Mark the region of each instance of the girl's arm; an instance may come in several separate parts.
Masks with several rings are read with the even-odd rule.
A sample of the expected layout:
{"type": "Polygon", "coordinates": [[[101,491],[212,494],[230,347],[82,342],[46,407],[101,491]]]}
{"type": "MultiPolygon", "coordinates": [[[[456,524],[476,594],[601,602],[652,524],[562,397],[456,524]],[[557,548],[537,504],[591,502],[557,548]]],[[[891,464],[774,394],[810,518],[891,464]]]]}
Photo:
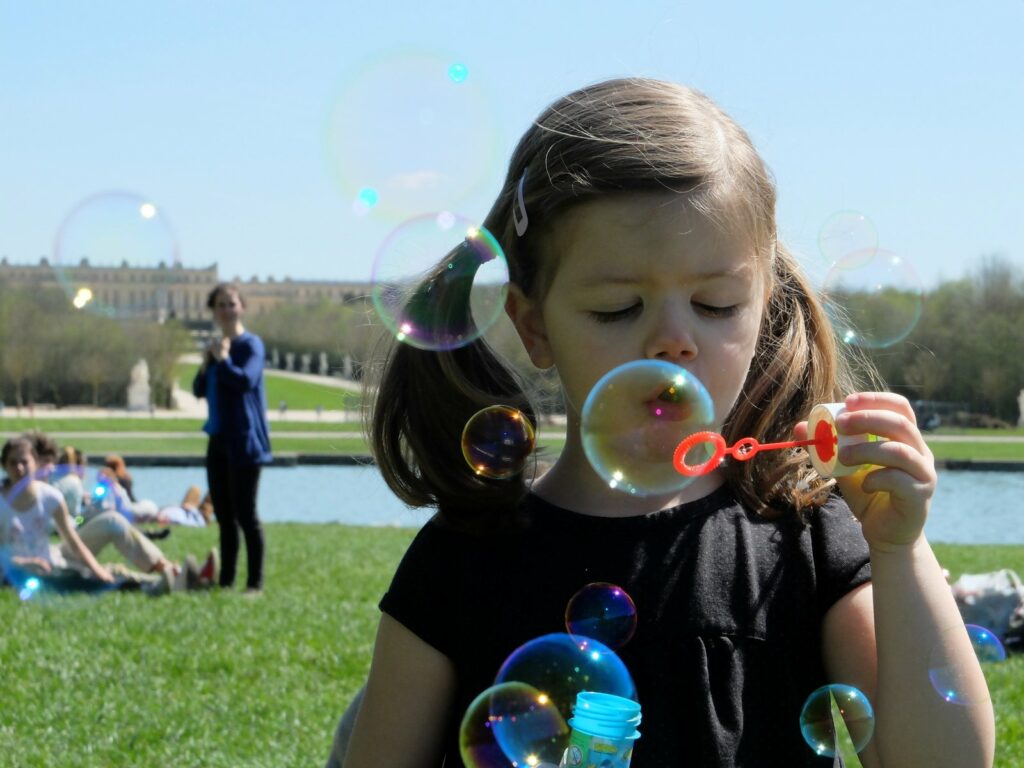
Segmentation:
{"type": "Polygon", "coordinates": [[[100,580],[107,583],[113,583],[114,579],[108,570],[97,562],[93,554],[82,542],[75,529],[71,526],[68,512],[62,498],[53,514],[53,519],[59,534],[79,560],[84,563],[95,576],[100,580]]]}
{"type": "Polygon", "coordinates": [[[455,690],[455,672],[450,660],[387,614],[383,614],[379,625],[368,683],[343,764],[345,768],[437,768],[443,744],[443,728],[447,721],[455,690]]]}
{"type": "Polygon", "coordinates": [[[963,768],[992,766],[995,745],[994,716],[986,682],[951,592],[922,530],[936,482],[933,457],[918,429],[907,399],[888,393],[865,393],[847,397],[847,411],[836,420],[841,434],[874,434],[885,439],[842,448],[839,459],[846,465],[873,465],[869,469],[839,480],[842,493],[859,521],[871,553],[872,587],[854,591],[835,604],[826,617],[824,629],[825,659],[834,681],[861,680],[874,706],[876,721],[872,752],[866,755],[865,766],[909,768],[916,766],[963,768]],[[948,702],[934,687],[928,672],[938,669],[952,669],[960,702],[948,702]]]}

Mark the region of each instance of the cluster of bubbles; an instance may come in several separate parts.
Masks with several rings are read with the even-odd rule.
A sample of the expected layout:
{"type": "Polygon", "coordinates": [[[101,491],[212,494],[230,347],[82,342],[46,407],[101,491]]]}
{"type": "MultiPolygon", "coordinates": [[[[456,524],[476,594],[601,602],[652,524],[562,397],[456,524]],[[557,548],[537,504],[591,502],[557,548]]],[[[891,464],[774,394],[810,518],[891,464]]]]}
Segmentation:
{"type": "MultiPolygon", "coordinates": [[[[584,451],[594,471],[612,488],[637,497],[680,491],[695,478],[677,472],[673,459],[674,451],[682,439],[691,434],[711,429],[715,421],[714,405],[708,392],[697,377],[682,367],[662,360],[639,360],[624,364],[610,371],[594,385],[584,404],[581,416],[581,434],[584,451]]],[[[702,444],[693,450],[701,455],[687,457],[690,464],[698,464],[709,458],[707,444],[702,444]]]]}
{"type": "MultiPolygon", "coordinates": [[[[76,204],[60,222],[55,239],[52,267],[56,279],[76,309],[108,317],[125,317],[167,305],[166,285],[171,281],[173,268],[179,261],[177,240],[169,219],[162,208],[145,196],[125,191],[109,191],[93,195],[76,204]],[[137,289],[96,282],[95,273],[80,269],[86,262],[91,267],[157,270],[155,288],[137,289]]],[[[154,281],[151,273],[146,281],[151,287],[154,281]]]]}
{"type": "Polygon", "coordinates": [[[838,337],[843,343],[864,348],[887,348],[905,339],[919,322],[923,309],[923,286],[912,265],[905,257],[879,247],[877,229],[865,215],[854,211],[840,211],[828,217],[819,234],[819,247],[830,268],[824,280],[823,289],[828,299],[828,312],[838,337]]]}
{"type": "Polygon", "coordinates": [[[615,651],[633,636],[637,621],[635,603],[621,587],[607,583],[592,583],[581,588],[568,603],[565,618],[567,633],[552,633],[531,640],[513,651],[499,669],[494,684],[476,697],[465,713],[460,730],[460,753],[467,768],[516,768],[523,766],[557,766],[568,743],[570,729],[568,724],[577,695],[583,691],[597,691],[636,700],[636,690],[630,673],[615,651]]]}

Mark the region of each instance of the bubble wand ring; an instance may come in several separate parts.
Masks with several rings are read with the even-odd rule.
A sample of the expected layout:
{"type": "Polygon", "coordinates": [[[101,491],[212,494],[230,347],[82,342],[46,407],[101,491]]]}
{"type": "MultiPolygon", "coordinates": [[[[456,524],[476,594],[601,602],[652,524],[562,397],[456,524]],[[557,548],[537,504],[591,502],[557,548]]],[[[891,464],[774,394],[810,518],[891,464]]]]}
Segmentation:
{"type": "Polygon", "coordinates": [[[762,451],[818,445],[822,442],[820,438],[800,441],[791,441],[763,444],[751,437],[742,438],[729,448],[723,436],[715,432],[703,431],[689,436],[679,443],[673,455],[673,463],[678,473],[691,477],[702,476],[716,469],[727,454],[737,461],[748,461],[762,451]],[[714,449],[712,455],[702,463],[695,465],[687,464],[685,458],[690,450],[702,443],[710,443],[714,449]]]}

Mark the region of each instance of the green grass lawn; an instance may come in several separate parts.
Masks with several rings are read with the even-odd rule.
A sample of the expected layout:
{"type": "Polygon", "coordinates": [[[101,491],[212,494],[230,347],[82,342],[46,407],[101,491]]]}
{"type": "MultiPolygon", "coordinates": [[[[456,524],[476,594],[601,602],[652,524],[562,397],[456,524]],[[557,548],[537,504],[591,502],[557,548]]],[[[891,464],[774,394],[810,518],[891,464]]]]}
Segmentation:
{"type": "MultiPolygon", "coordinates": [[[[192,454],[205,452],[205,439],[201,433],[202,421],[197,419],[166,419],[113,417],[107,418],[30,418],[23,416],[0,419],[0,434],[14,434],[32,428],[43,429],[61,441],[61,433],[98,432],[121,433],[113,437],[75,437],[73,443],[91,453],[107,452],[161,454],[192,454]],[[167,432],[168,437],[131,437],[136,432],[167,432]],[[191,437],[169,437],[175,433],[191,437]]],[[[276,420],[271,423],[273,449],[282,452],[350,453],[363,454],[367,452],[363,441],[339,437],[328,433],[360,431],[361,425],[353,409],[351,421],[342,424],[312,421],[276,420]],[[324,432],[323,438],[289,437],[288,432],[324,432]]],[[[928,442],[937,459],[1024,461],[1024,442],[965,442],[928,442]]],[[[970,434],[1005,436],[1008,430],[969,430],[970,434]]],[[[561,447],[561,440],[550,439],[540,441],[557,453],[561,447]]],[[[287,381],[305,387],[317,387],[306,383],[287,381]]],[[[357,402],[351,398],[348,403],[355,409],[357,402]]]]}
{"type": "MultiPolygon", "coordinates": [[[[267,524],[267,593],[251,600],[235,592],[191,593],[154,600],[134,593],[58,598],[44,604],[20,603],[12,590],[0,591],[0,692],[0,764],[25,768],[73,765],[83,768],[118,766],[205,766],[222,768],[316,766],[326,759],[336,721],[367,672],[378,614],[376,605],[414,531],[325,525],[267,524]]],[[[999,741],[996,764],[1002,768],[1024,768],[1024,656],[986,667],[996,709],[999,741]]],[[[955,573],[1010,567],[1024,573],[1024,547],[936,546],[940,560],[955,573]]],[[[215,530],[178,530],[162,544],[169,557],[204,553],[215,541],[215,530]]]]}
{"type": "MultiPolygon", "coordinates": [[[[279,404],[283,399],[291,410],[315,410],[319,405],[325,410],[354,410],[358,408],[362,398],[359,394],[337,388],[314,383],[296,380],[277,375],[274,370],[265,370],[264,383],[268,406],[272,410],[278,409],[279,404]]],[[[176,366],[177,379],[180,387],[190,393],[192,381],[199,366],[195,364],[180,364],[176,366]]]]}

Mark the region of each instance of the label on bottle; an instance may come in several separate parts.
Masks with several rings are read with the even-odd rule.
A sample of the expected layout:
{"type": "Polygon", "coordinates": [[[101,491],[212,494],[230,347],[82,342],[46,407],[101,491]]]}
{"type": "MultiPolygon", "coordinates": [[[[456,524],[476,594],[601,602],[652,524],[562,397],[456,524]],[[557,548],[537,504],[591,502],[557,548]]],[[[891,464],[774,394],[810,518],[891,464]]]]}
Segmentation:
{"type": "Polygon", "coordinates": [[[591,735],[575,729],[571,732],[570,743],[563,756],[560,766],[571,768],[628,768],[631,760],[634,743],[634,739],[612,739],[591,735]]]}

